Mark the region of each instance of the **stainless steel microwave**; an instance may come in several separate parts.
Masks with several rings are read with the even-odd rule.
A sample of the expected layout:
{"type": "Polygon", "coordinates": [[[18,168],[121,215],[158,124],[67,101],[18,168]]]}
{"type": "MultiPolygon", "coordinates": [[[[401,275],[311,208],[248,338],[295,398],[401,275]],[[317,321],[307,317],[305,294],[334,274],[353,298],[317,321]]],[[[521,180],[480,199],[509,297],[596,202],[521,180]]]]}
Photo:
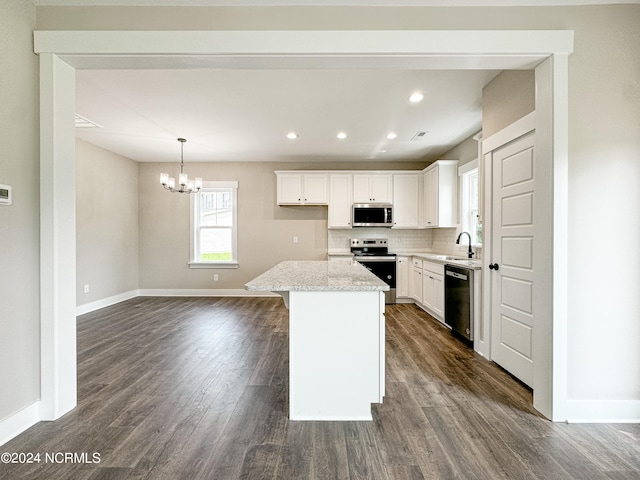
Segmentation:
{"type": "Polygon", "coordinates": [[[391,204],[353,204],[352,209],[352,227],[393,227],[393,208],[391,204]]]}

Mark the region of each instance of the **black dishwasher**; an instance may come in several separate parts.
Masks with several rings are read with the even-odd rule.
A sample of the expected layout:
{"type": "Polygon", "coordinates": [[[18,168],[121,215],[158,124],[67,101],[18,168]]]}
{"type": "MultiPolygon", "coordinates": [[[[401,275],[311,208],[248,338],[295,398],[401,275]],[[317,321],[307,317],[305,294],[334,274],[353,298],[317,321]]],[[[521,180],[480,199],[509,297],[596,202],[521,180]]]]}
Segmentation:
{"type": "Polygon", "coordinates": [[[459,336],[468,344],[473,343],[473,294],[474,290],[473,286],[474,278],[473,270],[454,265],[446,264],[444,270],[445,309],[444,307],[445,323],[450,326],[454,335],[459,336]]]}

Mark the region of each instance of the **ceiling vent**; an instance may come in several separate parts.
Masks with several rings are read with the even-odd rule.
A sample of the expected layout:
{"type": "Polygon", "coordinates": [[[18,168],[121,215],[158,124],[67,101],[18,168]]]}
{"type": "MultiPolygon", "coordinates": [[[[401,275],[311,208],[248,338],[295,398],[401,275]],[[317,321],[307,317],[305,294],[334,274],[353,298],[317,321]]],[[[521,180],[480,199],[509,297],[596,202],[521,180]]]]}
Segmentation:
{"type": "Polygon", "coordinates": [[[409,140],[413,141],[420,140],[424,138],[428,132],[426,131],[419,131],[414,134],[414,136],[409,140]]]}
{"type": "Polygon", "coordinates": [[[91,121],[75,113],[74,118],[74,124],[76,128],[103,128],[103,127],[94,122],[91,121]]]}

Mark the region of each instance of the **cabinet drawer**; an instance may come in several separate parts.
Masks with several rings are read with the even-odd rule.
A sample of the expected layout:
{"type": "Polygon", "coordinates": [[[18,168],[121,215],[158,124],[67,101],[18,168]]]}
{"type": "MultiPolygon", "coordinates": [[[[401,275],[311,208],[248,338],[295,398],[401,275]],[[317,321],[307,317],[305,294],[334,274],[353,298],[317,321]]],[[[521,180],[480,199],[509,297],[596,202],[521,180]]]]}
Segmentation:
{"type": "Polygon", "coordinates": [[[423,262],[421,259],[413,258],[412,261],[413,266],[422,269],[423,267],[423,262]]]}
{"type": "Polygon", "coordinates": [[[423,261],[423,269],[439,275],[444,275],[444,265],[439,263],[434,263],[426,261],[423,261]]]}

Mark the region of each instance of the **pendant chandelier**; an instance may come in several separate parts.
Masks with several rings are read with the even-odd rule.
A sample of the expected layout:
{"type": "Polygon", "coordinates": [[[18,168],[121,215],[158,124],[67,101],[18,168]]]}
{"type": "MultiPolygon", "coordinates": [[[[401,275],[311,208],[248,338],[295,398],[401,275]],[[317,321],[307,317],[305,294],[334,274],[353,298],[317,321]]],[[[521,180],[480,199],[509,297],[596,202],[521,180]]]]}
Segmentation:
{"type": "Polygon", "coordinates": [[[202,189],[202,178],[196,176],[195,180],[189,180],[188,175],[184,172],[183,149],[186,139],[182,138],[177,139],[181,144],[181,149],[180,172],[178,182],[179,189],[176,189],[175,177],[169,177],[169,173],[161,173],[160,178],[160,182],[163,187],[173,193],[177,192],[180,193],[185,193],[189,194],[197,192],[202,189]]]}

